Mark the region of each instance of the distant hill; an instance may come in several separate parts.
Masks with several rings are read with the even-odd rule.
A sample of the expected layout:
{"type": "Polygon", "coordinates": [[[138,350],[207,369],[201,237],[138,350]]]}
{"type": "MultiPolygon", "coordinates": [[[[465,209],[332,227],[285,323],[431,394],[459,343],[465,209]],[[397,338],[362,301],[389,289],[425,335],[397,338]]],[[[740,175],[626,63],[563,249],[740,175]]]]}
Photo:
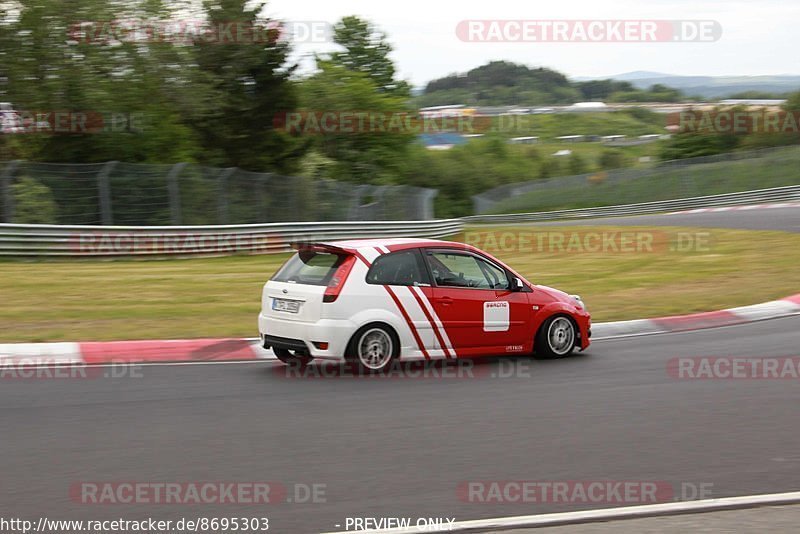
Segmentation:
{"type": "Polygon", "coordinates": [[[463,104],[475,106],[499,106],[506,105],[539,106],[558,104],[570,104],[581,101],[625,102],[673,102],[686,101],[696,97],[703,99],[716,99],[736,97],[771,98],[800,90],[800,75],[750,76],[681,76],[649,71],[635,71],[604,78],[569,78],[560,72],[544,67],[532,67],[505,61],[493,61],[464,73],[455,73],[429,82],[425,87],[414,91],[415,103],[420,107],[453,104],[463,104]]]}
{"type": "Polygon", "coordinates": [[[672,76],[668,74],[650,71],[633,71],[630,72],[608,77],[609,78],[583,77],[574,77],[574,81],[586,81],[604,79],[611,79],[621,81],[633,81],[643,79],[647,79],[667,77],[672,76]]]}
{"type": "Polygon", "coordinates": [[[429,82],[417,100],[418,106],[430,106],[456,103],[491,106],[495,105],[572,103],[580,99],[580,93],[564,74],[545,68],[530,68],[526,66],[504,61],[493,61],[464,73],[455,73],[429,82]]]}
{"type": "Polygon", "coordinates": [[[638,89],[645,89],[657,84],[672,87],[690,96],[696,95],[706,98],[717,98],[728,97],[735,94],[749,92],[757,92],[779,94],[794,92],[800,90],[800,75],[750,76],[684,76],[642,71],[635,71],[609,77],[610,79],[629,82],[638,89]]]}
{"type": "MultiPolygon", "coordinates": [[[[534,68],[506,61],[493,61],[464,73],[452,74],[429,82],[420,95],[415,95],[415,104],[420,107],[453,104],[463,104],[475,106],[493,106],[512,105],[535,106],[558,104],[570,104],[582,101],[636,102],[658,101],[675,102],[683,98],[681,92],[662,84],[650,84],[641,89],[632,82],[625,80],[600,80],[572,81],[560,72],[542,67],[534,68]]],[[[658,75],[653,73],[641,72],[641,76],[658,75]]]]}

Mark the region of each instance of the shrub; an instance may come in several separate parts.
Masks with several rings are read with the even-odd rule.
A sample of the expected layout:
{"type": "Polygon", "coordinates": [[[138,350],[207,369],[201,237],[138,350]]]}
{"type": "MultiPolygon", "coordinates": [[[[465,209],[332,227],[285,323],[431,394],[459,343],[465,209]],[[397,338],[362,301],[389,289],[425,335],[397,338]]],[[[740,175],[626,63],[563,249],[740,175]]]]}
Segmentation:
{"type": "Polygon", "coordinates": [[[20,224],[55,224],[57,216],[57,206],[51,190],[46,186],[31,177],[22,177],[19,181],[11,186],[11,190],[14,202],[14,213],[13,222],[20,224]]]}

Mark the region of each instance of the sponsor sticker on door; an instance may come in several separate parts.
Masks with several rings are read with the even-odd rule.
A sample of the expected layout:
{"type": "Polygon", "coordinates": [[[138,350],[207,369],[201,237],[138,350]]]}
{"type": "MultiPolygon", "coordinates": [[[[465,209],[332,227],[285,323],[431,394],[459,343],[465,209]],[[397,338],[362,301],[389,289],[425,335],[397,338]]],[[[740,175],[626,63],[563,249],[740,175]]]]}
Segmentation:
{"type": "Polygon", "coordinates": [[[509,330],[510,322],[510,311],[509,302],[505,301],[484,302],[484,325],[483,330],[486,332],[501,332],[509,330]]]}

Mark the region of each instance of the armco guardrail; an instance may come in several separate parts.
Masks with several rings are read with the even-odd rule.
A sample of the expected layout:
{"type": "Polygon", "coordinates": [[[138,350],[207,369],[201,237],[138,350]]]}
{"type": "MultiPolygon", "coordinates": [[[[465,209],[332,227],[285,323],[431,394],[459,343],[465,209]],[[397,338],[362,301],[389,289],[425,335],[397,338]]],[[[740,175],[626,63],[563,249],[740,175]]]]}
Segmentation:
{"type": "Polygon", "coordinates": [[[459,219],[447,220],[407,221],[296,223],[277,223],[217,226],[172,226],[150,227],[30,225],[0,224],[0,256],[13,257],[49,256],[76,257],[177,256],[279,253],[290,250],[292,244],[305,242],[377,237],[444,237],[459,233],[463,228],[463,221],[459,219]]]}
{"type": "Polygon", "coordinates": [[[466,224],[495,224],[561,220],[645,214],[710,207],[800,200],[800,185],[707,196],[615,206],[530,213],[470,216],[459,219],[412,221],[309,222],[208,226],[162,226],[158,227],[30,225],[0,224],[0,256],[13,257],[49,256],[85,257],[168,256],[255,254],[286,252],[295,243],[325,240],[378,237],[444,237],[460,233],[466,224]]]}
{"type": "Polygon", "coordinates": [[[493,224],[560,220],[649,214],[680,210],[771,202],[779,202],[800,200],[800,186],[786,186],[782,187],[715,195],[623,205],[530,213],[486,215],[478,215],[463,218],[466,223],[481,224],[493,224]]]}

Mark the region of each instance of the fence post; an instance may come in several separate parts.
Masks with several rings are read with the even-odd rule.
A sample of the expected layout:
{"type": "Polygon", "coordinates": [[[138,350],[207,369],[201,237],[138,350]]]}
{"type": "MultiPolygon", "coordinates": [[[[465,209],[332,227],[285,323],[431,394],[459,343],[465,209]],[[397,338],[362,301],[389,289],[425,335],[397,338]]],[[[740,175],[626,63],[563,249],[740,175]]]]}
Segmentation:
{"type": "Polygon", "coordinates": [[[14,199],[11,188],[11,183],[13,176],[19,165],[19,160],[16,160],[8,162],[0,177],[0,195],[2,196],[4,217],[2,222],[11,223],[13,220],[15,208],[14,205],[14,199]]]}
{"type": "Polygon", "coordinates": [[[351,191],[347,213],[345,220],[350,221],[359,220],[359,216],[361,211],[359,208],[362,203],[361,199],[363,194],[364,188],[369,186],[361,184],[354,187],[351,191]]]}
{"type": "MultiPolygon", "coordinates": [[[[254,222],[260,223],[268,221],[269,203],[267,196],[267,186],[272,178],[272,173],[260,173],[256,179],[255,190],[258,201],[258,220],[254,222]]],[[[286,220],[282,215],[280,220],[286,220]]]]}
{"type": "MultiPolygon", "coordinates": [[[[421,212],[419,215],[421,220],[429,220],[433,219],[435,215],[434,200],[440,191],[436,189],[427,188],[422,191],[419,208],[421,212]]],[[[477,196],[472,198],[475,200],[477,196]]]]}
{"type": "Polygon", "coordinates": [[[228,178],[238,169],[235,167],[224,169],[222,168],[217,178],[217,200],[218,224],[229,224],[228,197],[228,178]]]}
{"type": "Polygon", "coordinates": [[[108,161],[103,167],[97,175],[97,182],[100,208],[101,218],[102,225],[113,225],[113,217],[109,179],[109,175],[118,162],[116,161],[108,161]]]}
{"type": "MultiPolygon", "coordinates": [[[[383,186],[378,186],[375,191],[372,199],[375,206],[375,219],[381,220],[390,220],[393,218],[397,218],[394,214],[390,214],[390,210],[386,199],[387,193],[396,191],[397,188],[402,186],[395,186],[385,185],[383,186]],[[377,216],[380,211],[380,219],[377,216]]],[[[401,217],[401,219],[408,219],[405,217],[401,217]]]]}
{"type": "Polygon", "coordinates": [[[179,163],[174,165],[168,173],[167,180],[172,225],[181,225],[181,204],[180,191],[178,179],[180,174],[188,163],[179,163]]]}

